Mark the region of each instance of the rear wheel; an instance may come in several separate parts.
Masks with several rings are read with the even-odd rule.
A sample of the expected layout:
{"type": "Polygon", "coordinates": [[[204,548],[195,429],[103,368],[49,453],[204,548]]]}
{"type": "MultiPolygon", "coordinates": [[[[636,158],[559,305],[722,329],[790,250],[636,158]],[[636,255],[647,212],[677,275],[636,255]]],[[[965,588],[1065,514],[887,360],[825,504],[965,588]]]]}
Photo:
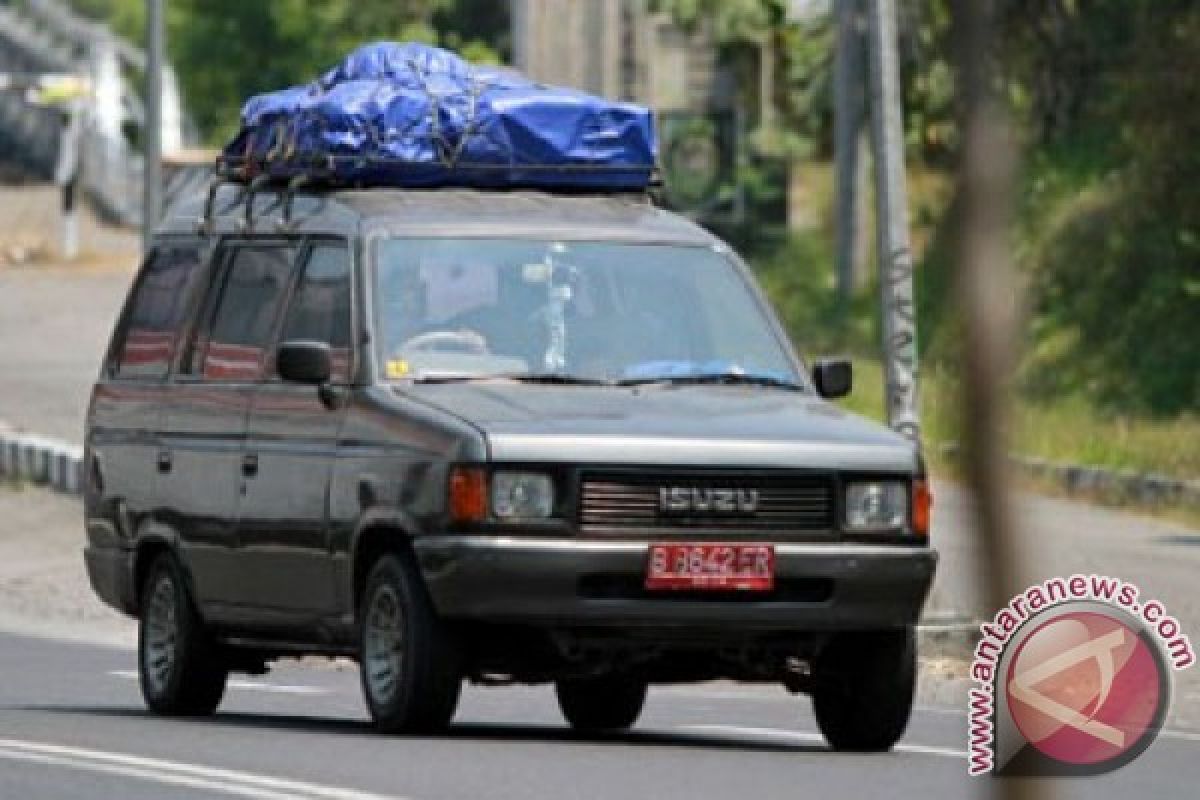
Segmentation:
{"type": "Polygon", "coordinates": [[[436,614],[415,568],[406,560],[393,554],[381,558],[370,571],[360,605],[360,668],[364,698],[376,727],[383,732],[430,732],[444,729],[453,718],[461,691],[462,674],[458,644],[453,634],[436,614]]]}
{"type": "Polygon", "coordinates": [[[585,732],[615,731],[627,729],[635,724],[643,707],[647,692],[646,682],[629,676],[619,675],[606,675],[600,677],[581,679],[561,680],[556,683],[556,694],[561,711],[573,729],[585,732]]]}
{"type": "Polygon", "coordinates": [[[142,693],[148,708],[157,713],[167,715],[199,716],[212,714],[217,709],[224,692],[229,671],[218,646],[207,633],[190,597],[180,567],[172,555],[165,553],[158,556],[149,568],[141,593],[139,635],[139,676],[142,693]]]}
{"type": "Polygon", "coordinates": [[[813,705],[818,726],[832,748],[839,751],[876,752],[889,750],[900,738],[906,729],[911,711],[915,686],[916,652],[914,630],[909,628],[899,631],[841,634],[828,644],[818,660],[813,705]]]}

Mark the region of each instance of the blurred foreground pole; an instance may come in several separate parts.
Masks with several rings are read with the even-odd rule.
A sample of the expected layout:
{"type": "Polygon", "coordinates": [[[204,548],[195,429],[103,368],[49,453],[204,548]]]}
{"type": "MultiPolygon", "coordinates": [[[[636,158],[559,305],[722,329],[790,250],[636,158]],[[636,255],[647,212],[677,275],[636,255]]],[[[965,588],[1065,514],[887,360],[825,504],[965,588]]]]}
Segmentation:
{"type": "MultiPolygon", "coordinates": [[[[994,92],[993,67],[995,55],[991,19],[993,4],[988,0],[955,0],[954,7],[963,148],[957,186],[959,217],[956,252],[959,303],[965,324],[965,351],[962,356],[965,384],[963,413],[968,475],[975,498],[978,532],[982,539],[989,582],[987,588],[990,608],[1002,608],[1017,593],[1032,571],[1023,561],[1033,554],[1022,553],[1016,534],[1007,459],[1010,379],[1013,370],[1018,291],[1008,246],[1014,152],[1006,116],[994,92]]],[[[1047,783],[1008,778],[991,781],[996,796],[1007,798],[1044,798],[1053,795],[1047,783]]]]}
{"type": "Polygon", "coordinates": [[[893,429],[916,441],[920,439],[918,408],[916,325],[913,286],[913,267],[908,226],[906,178],[904,160],[904,137],[897,51],[897,33],[894,0],[866,0],[870,72],[869,95],[873,155],[875,168],[876,223],[878,232],[877,257],[879,262],[887,422],[893,429]]]}
{"type": "Polygon", "coordinates": [[[162,114],[162,77],[164,61],[164,35],[163,0],[146,0],[146,38],[145,47],[147,55],[145,82],[145,138],[143,186],[143,253],[149,252],[154,231],[161,218],[162,173],[161,158],[162,114]]]}
{"type": "Polygon", "coordinates": [[[836,285],[839,302],[844,308],[862,284],[865,250],[863,237],[865,182],[866,174],[862,138],[865,115],[865,69],[866,51],[864,38],[860,29],[862,0],[836,0],[836,39],[834,55],[834,157],[835,161],[836,225],[836,285]]]}

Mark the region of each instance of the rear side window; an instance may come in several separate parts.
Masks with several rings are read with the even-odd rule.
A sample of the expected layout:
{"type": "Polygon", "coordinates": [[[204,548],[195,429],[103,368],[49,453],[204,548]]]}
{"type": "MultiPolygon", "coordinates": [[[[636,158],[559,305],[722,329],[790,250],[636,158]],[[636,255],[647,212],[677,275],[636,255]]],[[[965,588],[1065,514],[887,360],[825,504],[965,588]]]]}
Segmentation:
{"type": "Polygon", "coordinates": [[[116,350],[115,373],[117,378],[150,380],[165,377],[180,340],[180,330],[185,320],[190,296],[198,278],[202,273],[202,252],[199,244],[168,244],[155,249],[141,276],[131,304],[123,338],[116,350]]]}
{"type": "Polygon", "coordinates": [[[233,250],[222,288],[207,331],[198,338],[193,361],[204,379],[214,381],[255,381],[263,377],[266,347],[270,343],[282,300],[288,286],[295,255],[295,248],[279,246],[241,246],[233,250]]]}
{"type": "Polygon", "coordinates": [[[331,346],[333,367],[332,380],[336,382],[348,382],[351,365],[352,312],[351,299],[351,269],[349,252],[343,244],[321,243],[310,249],[301,280],[291,303],[281,337],[281,341],[306,340],[325,342],[331,346]]]}

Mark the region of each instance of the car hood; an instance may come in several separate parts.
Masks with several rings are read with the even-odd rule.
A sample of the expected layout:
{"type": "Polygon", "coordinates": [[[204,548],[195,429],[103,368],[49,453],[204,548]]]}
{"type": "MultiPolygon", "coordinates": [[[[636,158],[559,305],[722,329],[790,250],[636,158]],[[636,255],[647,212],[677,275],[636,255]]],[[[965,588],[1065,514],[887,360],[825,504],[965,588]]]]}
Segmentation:
{"type": "Polygon", "coordinates": [[[761,387],[705,386],[650,386],[631,388],[537,385],[491,382],[487,383],[423,384],[403,388],[403,393],[471,423],[486,435],[491,458],[496,461],[811,468],[911,472],[918,466],[914,443],[880,425],[846,412],[808,394],[761,387]]]}

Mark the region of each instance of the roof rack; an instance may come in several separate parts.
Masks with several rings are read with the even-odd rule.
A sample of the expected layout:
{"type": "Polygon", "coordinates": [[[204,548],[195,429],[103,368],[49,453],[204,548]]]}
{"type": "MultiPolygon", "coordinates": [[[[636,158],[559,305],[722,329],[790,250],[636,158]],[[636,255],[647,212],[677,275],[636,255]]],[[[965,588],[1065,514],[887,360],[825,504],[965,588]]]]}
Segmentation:
{"type": "Polygon", "coordinates": [[[569,191],[573,189],[595,193],[632,191],[634,187],[607,187],[588,184],[575,185],[535,179],[524,181],[500,179],[493,185],[489,181],[506,172],[515,172],[546,176],[590,175],[637,176],[632,182],[638,191],[662,187],[661,169],[658,164],[603,165],[597,164],[518,164],[456,162],[452,164],[438,164],[369,155],[326,155],[305,159],[276,155],[274,149],[265,158],[219,156],[216,161],[215,173],[232,183],[249,183],[268,175],[268,182],[283,185],[297,177],[306,177],[305,185],[324,188],[475,188],[480,190],[523,188],[569,191]],[[392,180],[343,177],[347,168],[358,173],[368,170],[409,172],[407,180],[392,180]]]}
{"type": "Polygon", "coordinates": [[[216,199],[221,187],[227,185],[236,186],[239,192],[230,205],[231,209],[243,204],[243,213],[240,225],[242,230],[249,231],[254,227],[254,202],[256,195],[265,189],[276,185],[281,189],[282,199],[282,211],[277,227],[281,232],[290,229],[293,223],[294,198],[299,189],[312,185],[313,181],[310,175],[298,175],[282,183],[265,174],[257,175],[248,182],[234,179],[219,172],[208,184],[202,215],[198,222],[198,232],[211,233],[213,229],[216,199]]]}
{"type": "MultiPolygon", "coordinates": [[[[208,185],[202,215],[197,224],[198,232],[209,234],[213,231],[217,197],[222,186],[237,186],[238,193],[228,206],[228,211],[242,205],[242,216],[238,227],[244,231],[254,230],[254,198],[266,189],[275,189],[279,194],[282,207],[276,228],[281,232],[290,230],[294,224],[295,196],[303,189],[325,190],[348,189],[397,189],[406,188],[390,184],[348,183],[336,180],[332,160],[323,160],[314,170],[288,175],[273,175],[270,171],[248,169],[250,161],[234,165],[226,158],[218,157],[215,174],[208,185]]],[[[595,187],[506,185],[492,188],[461,185],[411,187],[416,190],[436,191],[440,188],[469,188],[500,193],[530,189],[565,194],[632,194],[643,195],[656,206],[662,206],[665,186],[660,168],[656,165],[650,169],[650,177],[644,189],[629,190],[599,189],[595,187]]],[[[573,170],[569,167],[547,166],[547,170],[573,170]]]]}

